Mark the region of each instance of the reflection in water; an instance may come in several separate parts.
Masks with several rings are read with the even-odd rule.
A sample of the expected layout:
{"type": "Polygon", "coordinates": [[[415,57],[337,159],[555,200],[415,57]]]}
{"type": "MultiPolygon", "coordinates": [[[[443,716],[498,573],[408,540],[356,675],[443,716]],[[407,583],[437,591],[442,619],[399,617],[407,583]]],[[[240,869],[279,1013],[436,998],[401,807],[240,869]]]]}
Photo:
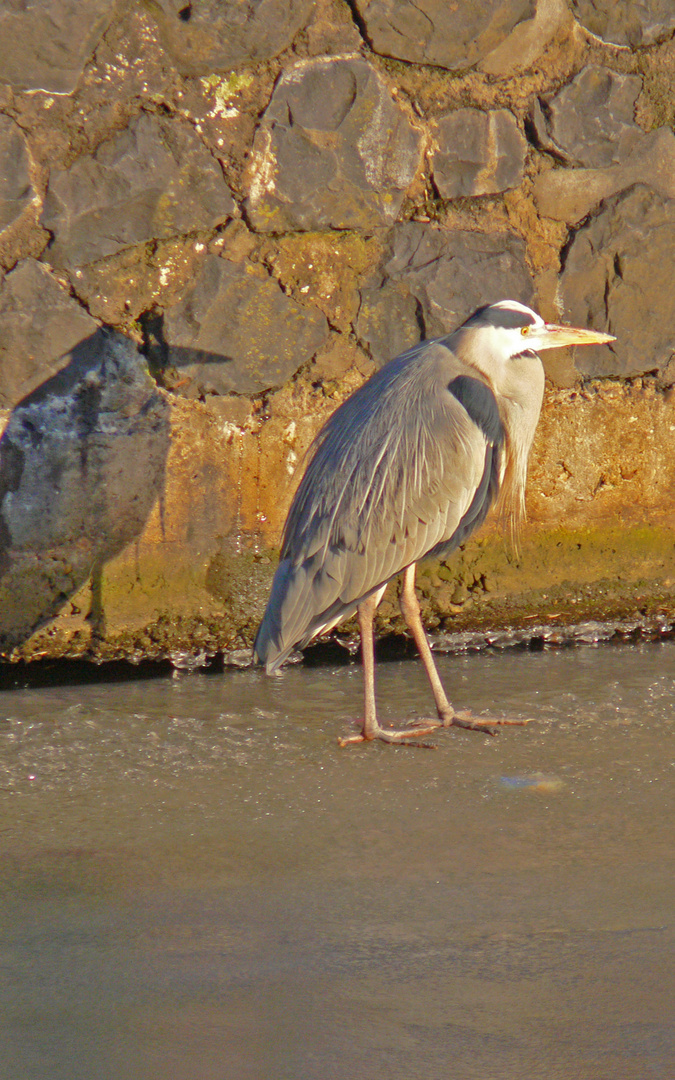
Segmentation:
{"type": "MultiPolygon", "coordinates": [[[[675,1052],[673,801],[672,707],[675,684],[675,644],[614,648],[440,658],[441,670],[457,704],[537,716],[538,724],[503,732],[497,740],[455,730],[440,735],[436,752],[379,746],[339,751],[335,740],[361,705],[359,668],[290,668],[277,680],[249,670],[218,677],[193,675],[151,682],[0,693],[0,979],[1,1077],[46,1080],[164,1076],[186,1080],[487,1078],[641,1079],[669,1076],[675,1052]]],[[[381,665],[379,673],[383,720],[420,713],[429,701],[422,668],[410,662],[381,665]]]]}

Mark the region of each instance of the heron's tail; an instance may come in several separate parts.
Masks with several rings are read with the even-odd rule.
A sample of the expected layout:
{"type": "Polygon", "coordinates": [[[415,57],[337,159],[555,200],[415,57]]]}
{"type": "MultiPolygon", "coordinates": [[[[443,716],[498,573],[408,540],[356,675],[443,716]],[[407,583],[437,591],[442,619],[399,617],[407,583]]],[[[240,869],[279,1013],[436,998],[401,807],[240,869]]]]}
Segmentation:
{"type": "Polygon", "coordinates": [[[275,573],[270,596],[265,613],[258,629],[253,648],[254,662],[264,665],[269,675],[277,670],[293,650],[296,641],[285,641],[282,626],[282,606],[287,593],[292,569],[290,561],[282,559],[275,573]]]}
{"type": "Polygon", "coordinates": [[[297,646],[301,650],[318,634],[329,630],[353,613],[363,597],[345,603],[339,596],[341,586],[340,575],[331,564],[325,565],[316,556],[296,565],[289,559],[281,559],[273,580],[269,601],[254,642],[254,661],[265,665],[268,675],[277,670],[297,646]]]}

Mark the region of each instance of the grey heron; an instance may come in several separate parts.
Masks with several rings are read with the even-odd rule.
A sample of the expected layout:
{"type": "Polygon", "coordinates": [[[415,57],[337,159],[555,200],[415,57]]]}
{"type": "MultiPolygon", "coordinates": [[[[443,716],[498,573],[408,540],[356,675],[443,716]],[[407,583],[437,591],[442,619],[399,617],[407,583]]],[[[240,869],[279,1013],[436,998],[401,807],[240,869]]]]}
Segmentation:
{"type": "Polygon", "coordinates": [[[358,612],[365,690],[364,718],[360,734],[340,740],[341,744],[378,739],[399,744],[451,725],[486,731],[507,720],[476,721],[469,712],[456,712],[445,694],[421,620],[415,589],[415,565],[422,559],[448,556],[482,523],[500,492],[516,518],[523,513],[528,458],[543,400],[544,372],[538,351],[557,347],[611,342],[614,337],[595,331],[549,324],[522,303],[506,300],[480,308],[451,335],[419,343],[382,367],[333,413],[317,436],[285,524],[280,558],[267,607],[254,644],[254,658],[272,674],[291,653],[358,612]],[[402,572],[403,578],[400,600],[402,613],[420,654],[433,691],[438,719],[400,730],[379,726],[375,700],[373,619],[388,582],[402,572]]]}

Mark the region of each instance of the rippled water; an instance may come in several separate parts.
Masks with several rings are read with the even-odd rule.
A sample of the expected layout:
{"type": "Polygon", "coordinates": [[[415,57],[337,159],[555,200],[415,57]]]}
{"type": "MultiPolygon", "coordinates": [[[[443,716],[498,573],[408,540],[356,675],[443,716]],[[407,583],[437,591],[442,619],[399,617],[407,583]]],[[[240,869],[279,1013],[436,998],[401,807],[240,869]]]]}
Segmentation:
{"type": "MultiPolygon", "coordinates": [[[[250,1080],[493,1080],[643,1080],[672,1076],[675,1057],[675,912],[673,703],[675,699],[675,643],[440,658],[441,673],[456,705],[535,718],[536,723],[491,737],[453,730],[439,735],[435,752],[378,745],[339,751],[335,742],[360,710],[360,668],[290,668],[277,680],[249,670],[144,682],[0,692],[0,1075],[8,1080],[250,1080]]],[[[429,696],[419,664],[404,662],[379,666],[381,718],[429,714],[429,696]]]]}

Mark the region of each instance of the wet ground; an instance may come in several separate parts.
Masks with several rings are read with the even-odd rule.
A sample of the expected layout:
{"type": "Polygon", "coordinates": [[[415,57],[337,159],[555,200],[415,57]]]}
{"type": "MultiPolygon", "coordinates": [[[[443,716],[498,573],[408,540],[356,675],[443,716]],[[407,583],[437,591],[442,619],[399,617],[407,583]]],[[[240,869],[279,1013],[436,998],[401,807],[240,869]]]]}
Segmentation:
{"type": "MultiPolygon", "coordinates": [[[[359,667],[292,667],[276,680],[248,670],[138,682],[0,692],[0,1077],[4,1080],[343,1080],[647,1080],[675,1075],[674,643],[441,657],[442,673],[455,703],[537,719],[493,738],[457,730],[441,734],[436,751],[374,746],[339,751],[336,740],[360,708],[359,667]]],[[[423,714],[430,701],[419,664],[381,664],[378,680],[383,719],[423,714]]]]}

